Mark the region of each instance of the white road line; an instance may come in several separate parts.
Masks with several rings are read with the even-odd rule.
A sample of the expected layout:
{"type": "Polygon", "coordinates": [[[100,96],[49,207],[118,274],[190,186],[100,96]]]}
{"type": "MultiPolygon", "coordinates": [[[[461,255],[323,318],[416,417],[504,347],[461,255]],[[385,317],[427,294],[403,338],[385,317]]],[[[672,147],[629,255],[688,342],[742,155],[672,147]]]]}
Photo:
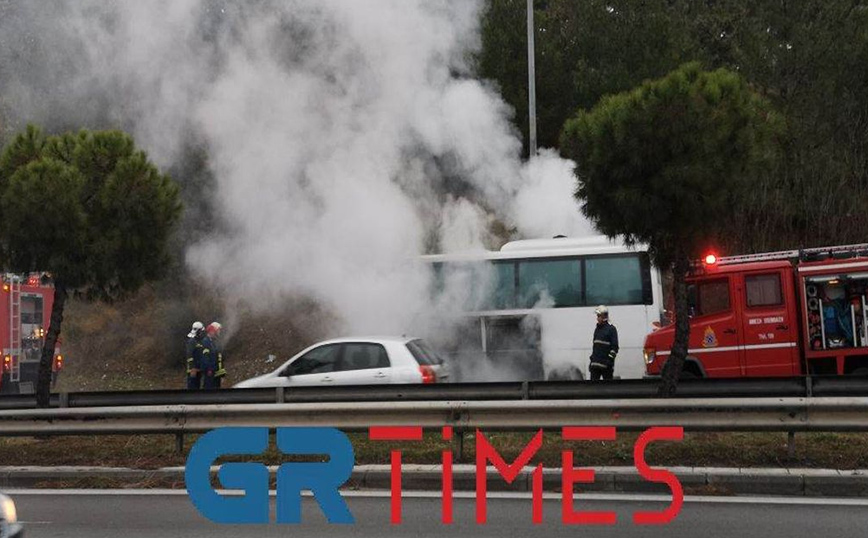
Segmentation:
{"type": "MultiPolygon", "coordinates": [[[[705,496],[685,496],[685,503],[752,504],[781,505],[844,506],[868,506],[868,498],[824,498],[802,497],[763,497],[705,496]]],[[[186,490],[161,489],[145,490],[124,489],[120,490],[78,489],[63,490],[51,489],[7,489],[3,491],[13,497],[18,496],[162,496],[170,495],[177,496],[187,496],[186,490]]],[[[606,493],[576,493],[574,500],[642,502],[671,502],[671,496],[664,495],[606,493]]],[[[341,492],[342,496],[349,498],[390,498],[390,492],[383,490],[353,490],[341,492]]],[[[488,492],[488,499],[525,499],[529,500],[533,497],[530,492],[488,492]]],[[[402,497],[407,499],[442,498],[440,491],[404,491],[402,497]]],[[[454,499],[475,499],[475,492],[457,491],[453,493],[454,499]]],[[[560,493],[544,493],[543,498],[547,500],[561,500],[560,493]]],[[[236,495],[241,492],[234,491],[218,490],[222,494],[236,495]]],[[[270,490],[271,497],[276,495],[276,491],[270,490]]],[[[310,493],[303,493],[309,497],[310,493]]]]}

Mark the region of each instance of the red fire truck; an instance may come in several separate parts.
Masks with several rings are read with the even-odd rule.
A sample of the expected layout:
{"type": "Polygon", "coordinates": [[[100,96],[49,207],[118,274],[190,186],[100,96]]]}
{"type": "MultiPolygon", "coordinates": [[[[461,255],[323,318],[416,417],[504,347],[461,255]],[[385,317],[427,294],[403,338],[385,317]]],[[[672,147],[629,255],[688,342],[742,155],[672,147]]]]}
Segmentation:
{"type": "MultiPolygon", "coordinates": [[[[0,361],[0,394],[27,394],[35,392],[39,363],[45,336],[49,323],[54,294],[54,289],[49,277],[41,272],[28,275],[3,274],[0,292],[0,347],[2,354],[0,361]]],[[[54,381],[57,377],[57,373],[63,368],[63,358],[58,344],[55,349],[52,371],[54,381]]]]}
{"type": "MultiPolygon", "coordinates": [[[[711,255],[695,266],[689,278],[690,341],[683,377],[766,377],[812,375],[868,375],[868,244],[864,244],[719,258],[711,255]]],[[[659,376],[669,355],[676,327],[671,324],[651,333],[645,338],[644,352],[647,376],[659,376]]]]}

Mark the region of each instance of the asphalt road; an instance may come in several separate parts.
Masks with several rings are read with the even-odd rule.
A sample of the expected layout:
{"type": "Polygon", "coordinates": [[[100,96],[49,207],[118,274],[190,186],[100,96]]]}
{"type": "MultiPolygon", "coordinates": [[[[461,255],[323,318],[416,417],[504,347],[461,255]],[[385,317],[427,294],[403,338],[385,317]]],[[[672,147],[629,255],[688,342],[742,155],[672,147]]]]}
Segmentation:
{"type": "Polygon", "coordinates": [[[403,524],[393,527],[389,522],[389,498],[385,496],[352,496],[347,499],[357,523],[351,526],[327,524],[313,500],[305,499],[302,526],[226,526],[213,524],[198,514],[186,496],[168,492],[141,494],[126,492],[12,492],[28,537],[206,537],[241,536],[284,537],[298,532],[307,537],[378,537],[387,536],[440,537],[471,536],[475,538],[511,536],[550,538],[558,536],[594,536],[692,538],[761,536],[767,538],[802,536],[807,537],[864,537],[868,531],[868,500],[745,499],[725,500],[705,498],[687,498],[682,512],[674,523],[661,527],[639,527],[632,524],[631,514],[638,510],[659,510],[666,505],[647,497],[605,496],[577,499],[576,509],[616,510],[619,523],[613,527],[574,527],[562,525],[560,499],[547,496],[544,506],[544,524],[531,524],[531,501],[525,496],[490,497],[488,511],[489,523],[483,527],[475,523],[475,506],[473,498],[455,498],[455,525],[440,524],[440,499],[435,496],[404,498],[403,524]]]}

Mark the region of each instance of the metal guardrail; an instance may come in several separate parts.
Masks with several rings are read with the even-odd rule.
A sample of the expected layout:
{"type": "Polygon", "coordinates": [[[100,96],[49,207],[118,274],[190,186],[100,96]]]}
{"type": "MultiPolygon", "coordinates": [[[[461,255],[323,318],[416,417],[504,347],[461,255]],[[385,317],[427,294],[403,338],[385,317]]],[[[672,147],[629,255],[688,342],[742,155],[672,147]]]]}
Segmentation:
{"type": "Polygon", "coordinates": [[[680,426],[689,431],[763,431],[786,432],[825,431],[868,431],[868,397],[816,397],[812,398],[714,398],[590,400],[363,402],[146,406],[13,410],[0,412],[0,436],[134,434],[178,434],[203,432],[219,427],[262,427],[327,426],[349,431],[364,431],[371,426],[417,425],[429,428],[452,426],[460,430],[513,431],[545,429],[555,430],[567,425],[614,426],[622,430],[641,430],[654,426],[680,426]]]}
{"type": "MultiPolygon", "coordinates": [[[[51,395],[51,408],[124,407],[134,406],[211,405],[294,403],[440,401],[596,400],[605,399],[656,399],[659,380],[621,380],[609,382],[533,382],[417,385],[387,385],[279,388],[275,389],[237,389],[214,391],[192,391],[180,390],[64,393],[51,395]]],[[[786,398],[868,396],[868,377],[817,377],[683,380],[679,384],[676,398],[786,398]]],[[[35,396],[31,395],[0,396],[0,411],[36,408],[35,396]]]]}

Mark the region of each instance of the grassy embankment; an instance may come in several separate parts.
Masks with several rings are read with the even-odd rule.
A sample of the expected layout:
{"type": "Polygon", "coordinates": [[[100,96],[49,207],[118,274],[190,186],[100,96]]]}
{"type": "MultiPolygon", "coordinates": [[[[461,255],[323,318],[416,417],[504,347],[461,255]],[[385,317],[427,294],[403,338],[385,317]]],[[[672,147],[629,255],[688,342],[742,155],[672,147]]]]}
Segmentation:
{"type": "Polygon", "coordinates": [[[224,351],[228,373],[227,382],[231,384],[271,370],[278,364],[266,362],[269,355],[275,355],[279,362],[321,338],[332,336],[326,332],[331,324],[327,314],[308,301],[286,301],[286,306],[269,315],[253,314],[245,306],[228,313],[214,291],[200,289],[185,282],[164,281],[146,286],[130,300],[115,304],[70,302],[65,315],[62,347],[66,360],[55,390],[71,392],[92,391],[179,389],[184,387],[184,341],[193,321],[219,321],[225,326],[224,351]]]}

